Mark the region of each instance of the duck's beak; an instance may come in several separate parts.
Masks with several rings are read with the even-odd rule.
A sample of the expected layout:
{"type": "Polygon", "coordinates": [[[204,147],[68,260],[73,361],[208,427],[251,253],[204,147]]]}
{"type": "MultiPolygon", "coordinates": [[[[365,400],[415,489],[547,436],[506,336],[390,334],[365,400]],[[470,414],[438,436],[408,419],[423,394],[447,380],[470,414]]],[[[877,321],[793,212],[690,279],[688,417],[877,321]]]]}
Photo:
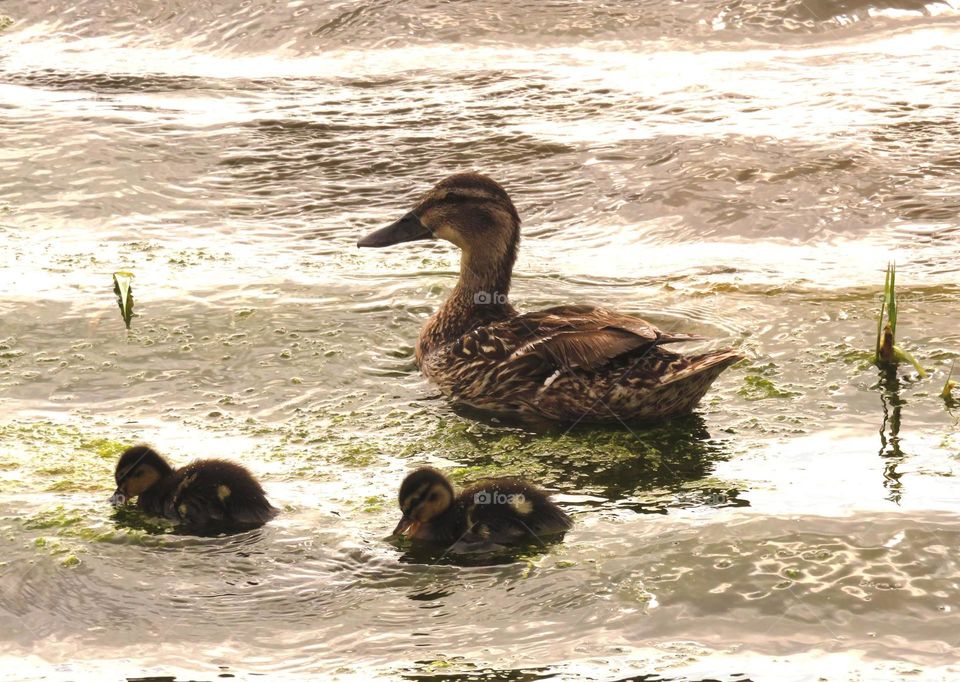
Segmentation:
{"type": "Polygon", "coordinates": [[[370,233],[358,241],[357,246],[379,248],[405,242],[433,238],[432,234],[414,213],[410,212],[397,221],[390,225],[370,233]]]}
{"type": "Polygon", "coordinates": [[[123,491],[119,487],[109,499],[109,502],[114,506],[119,506],[123,504],[127,501],[127,497],[123,491]]]}
{"type": "Polygon", "coordinates": [[[392,535],[398,535],[407,537],[411,537],[415,535],[421,525],[419,521],[407,516],[404,516],[394,530],[392,535]]]}

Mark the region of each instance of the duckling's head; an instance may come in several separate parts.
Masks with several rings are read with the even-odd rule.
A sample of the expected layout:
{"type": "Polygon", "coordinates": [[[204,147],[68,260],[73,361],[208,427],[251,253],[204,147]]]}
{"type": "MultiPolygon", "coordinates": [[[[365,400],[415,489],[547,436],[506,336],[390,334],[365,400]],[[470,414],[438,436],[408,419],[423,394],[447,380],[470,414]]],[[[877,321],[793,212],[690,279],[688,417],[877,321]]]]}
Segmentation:
{"type": "Polygon", "coordinates": [[[426,524],[445,512],[451,507],[454,497],[453,486],[443,473],[430,467],[422,467],[409,474],[402,483],[399,494],[399,504],[404,516],[392,533],[396,535],[415,536],[421,525],[426,524]]]}
{"type": "Polygon", "coordinates": [[[424,196],[414,209],[393,224],[369,234],[358,242],[358,247],[384,247],[399,243],[424,239],[443,239],[456,245],[468,256],[484,256],[508,261],[510,269],[515,261],[519,238],[520,218],[514,205],[503,187],[487,176],[471,172],[452,175],[443,180],[424,196]]]}
{"type": "Polygon", "coordinates": [[[173,471],[171,467],[164,458],[151,448],[144,445],[139,445],[128,448],[121,457],[116,467],[115,474],[117,489],[109,501],[115,505],[122,504],[128,500],[143,493],[173,471]]]}

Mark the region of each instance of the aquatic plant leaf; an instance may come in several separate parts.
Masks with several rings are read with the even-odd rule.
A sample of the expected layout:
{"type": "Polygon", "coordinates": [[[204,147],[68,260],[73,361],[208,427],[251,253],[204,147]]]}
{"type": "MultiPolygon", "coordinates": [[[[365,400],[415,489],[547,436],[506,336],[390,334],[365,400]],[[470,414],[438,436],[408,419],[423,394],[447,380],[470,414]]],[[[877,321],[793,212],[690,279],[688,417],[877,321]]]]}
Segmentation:
{"type": "Polygon", "coordinates": [[[881,303],[881,309],[878,316],[874,363],[878,363],[882,361],[892,362],[890,354],[895,338],[896,323],[895,274],[895,266],[894,262],[888,262],[885,274],[884,288],[881,303]],[[885,337],[888,328],[891,335],[887,349],[887,356],[884,355],[884,343],[887,341],[885,337]],[[884,316],[885,312],[887,316],[887,327],[884,327],[884,316]]]}
{"type": "Polygon", "coordinates": [[[876,338],[874,362],[879,363],[881,358],[880,353],[882,341],[883,325],[884,315],[886,307],[886,293],[881,298],[881,309],[879,312],[877,322],[877,333],[876,338]]]}
{"type": "Polygon", "coordinates": [[[898,312],[897,307],[896,292],[895,288],[896,266],[895,262],[888,263],[888,283],[886,287],[887,315],[887,319],[893,334],[896,338],[897,316],[898,312]]]}
{"type": "Polygon", "coordinates": [[[917,361],[910,353],[895,345],[897,316],[897,304],[895,287],[896,271],[896,265],[894,261],[888,262],[885,278],[884,293],[878,320],[878,330],[874,363],[879,364],[884,363],[894,365],[904,362],[912,365],[917,371],[921,378],[925,378],[927,374],[917,361]],[[884,312],[886,312],[886,324],[884,324],[884,312]]]}
{"type": "Polygon", "coordinates": [[[925,371],[912,354],[896,345],[892,346],[893,356],[893,361],[895,364],[903,362],[911,364],[916,370],[921,378],[926,378],[927,375],[925,371]]]}
{"type": "Polygon", "coordinates": [[[130,328],[134,304],[132,290],[132,282],[133,274],[125,271],[118,271],[113,274],[114,288],[114,292],[117,297],[117,302],[127,329],[129,330],[130,328]]]}
{"type": "Polygon", "coordinates": [[[880,348],[883,344],[883,314],[887,307],[887,298],[885,295],[880,302],[880,314],[877,318],[877,344],[876,349],[873,353],[873,359],[874,363],[879,363],[881,359],[880,352],[880,348]]]}

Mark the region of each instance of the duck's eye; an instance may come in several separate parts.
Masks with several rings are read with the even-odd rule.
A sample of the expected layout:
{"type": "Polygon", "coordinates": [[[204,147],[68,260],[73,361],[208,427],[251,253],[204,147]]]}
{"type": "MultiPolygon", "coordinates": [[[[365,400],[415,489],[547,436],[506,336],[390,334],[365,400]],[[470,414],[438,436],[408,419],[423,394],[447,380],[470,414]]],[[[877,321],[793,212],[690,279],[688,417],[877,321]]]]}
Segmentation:
{"type": "Polygon", "coordinates": [[[438,493],[434,492],[433,492],[429,495],[428,500],[431,501],[436,501],[439,497],[438,493]]]}

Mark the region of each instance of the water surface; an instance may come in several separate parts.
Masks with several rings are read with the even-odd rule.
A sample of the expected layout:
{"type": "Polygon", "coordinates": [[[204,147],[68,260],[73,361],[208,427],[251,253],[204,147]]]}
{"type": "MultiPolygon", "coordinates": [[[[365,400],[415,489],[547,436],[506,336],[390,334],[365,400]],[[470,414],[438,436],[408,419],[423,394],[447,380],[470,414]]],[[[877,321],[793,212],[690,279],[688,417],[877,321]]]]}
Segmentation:
{"type": "Polygon", "coordinates": [[[792,0],[772,2],[324,2],[125,0],[112,3],[8,0],[0,9],[13,22],[0,33],[0,577],[0,678],[100,680],[103,676],[261,679],[762,680],[946,680],[958,678],[960,413],[938,397],[951,363],[959,354],[960,7],[953,2],[792,0]],[[356,238],[401,216],[422,192],[447,174],[472,168],[504,183],[525,221],[512,296],[521,310],[571,302],[602,304],[742,348],[750,359],[722,375],[695,415],[656,428],[578,428],[542,433],[480,422],[452,410],[416,372],[412,351],[418,328],[454,285],[459,256],[450,245],[420,243],[361,253],[356,238]],[[496,557],[426,556],[384,540],[397,519],[395,492],[405,471],[424,462],[443,467],[460,483],[498,474],[526,475],[550,488],[577,524],[561,543],[496,557]],[[226,538],[193,538],[107,504],[117,453],[138,440],[149,442],[181,464],[199,455],[240,459],[260,477],[283,516],[261,530],[226,538]],[[869,362],[887,259],[898,261],[901,341],[931,374],[881,372],[869,362]],[[126,332],[112,296],[111,272],[132,270],[137,315],[126,332]]]}

